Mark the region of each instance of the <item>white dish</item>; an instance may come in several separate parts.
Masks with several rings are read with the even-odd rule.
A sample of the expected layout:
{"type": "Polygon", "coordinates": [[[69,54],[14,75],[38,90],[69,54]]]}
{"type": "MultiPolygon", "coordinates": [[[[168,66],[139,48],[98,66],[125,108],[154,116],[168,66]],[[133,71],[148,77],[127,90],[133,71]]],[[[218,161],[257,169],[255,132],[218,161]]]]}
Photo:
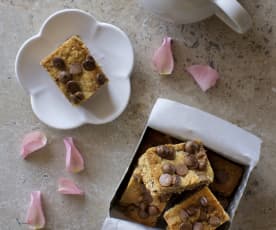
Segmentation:
{"type": "Polygon", "coordinates": [[[134,55],[132,46],[130,41],[126,34],[118,28],[110,24],[99,22],[91,15],[83,11],[74,9],[59,11],[50,16],[43,24],[38,34],[27,40],[18,51],[15,63],[15,69],[17,77],[22,86],[30,95],[32,109],[38,118],[44,123],[52,127],[60,129],[70,129],[75,128],[87,123],[94,124],[102,124],[113,121],[123,112],[128,103],[131,91],[130,80],[130,75],[132,71],[134,62],[134,55]],[[98,91],[99,92],[81,106],[72,106],[61,92],[49,75],[40,65],[41,59],[49,54],[72,35],[79,35],[102,68],[110,80],[108,84],[98,91]]]}

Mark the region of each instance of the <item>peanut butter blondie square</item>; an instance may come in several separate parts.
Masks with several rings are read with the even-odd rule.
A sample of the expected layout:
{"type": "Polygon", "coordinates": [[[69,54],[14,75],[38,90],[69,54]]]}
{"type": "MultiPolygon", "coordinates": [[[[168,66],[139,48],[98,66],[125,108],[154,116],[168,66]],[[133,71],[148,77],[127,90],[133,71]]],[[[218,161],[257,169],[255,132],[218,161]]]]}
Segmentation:
{"type": "Polygon", "coordinates": [[[168,230],[213,230],[217,228],[230,219],[228,215],[212,193],[207,186],[203,188],[172,208],[165,212],[164,217],[168,225],[168,230]]]}
{"type": "Polygon", "coordinates": [[[174,145],[170,144],[149,148],[140,158],[138,164],[142,171],[143,181],[146,187],[152,194],[161,195],[173,193],[180,193],[186,190],[190,190],[196,188],[201,185],[209,185],[213,180],[214,174],[206,154],[205,150],[200,142],[192,141],[187,142],[174,145]]]}
{"type": "Polygon", "coordinates": [[[53,52],[42,60],[41,64],[48,72],[51,77],[65,96],[72,104],[77,105],[85,101],[95,94],[98,89],[108,82],[108,79],[103,72],[100,67],[95,60],[90,54],[88,49],[83,42],[78,36],[72,36],[61,45],[53,52]]]}
{"type": "Polygon", "coordinates": [[[155,226],[157,221],[159,217],[162,213],[171,195],[161,196],[152,196],[146,188],[143,183],[140,169],[136,168],[133,173],[131,177],[127,187],[122,196],[119,204],[122,208],[125,215],[136,222],[150,226],[155,226]]]}

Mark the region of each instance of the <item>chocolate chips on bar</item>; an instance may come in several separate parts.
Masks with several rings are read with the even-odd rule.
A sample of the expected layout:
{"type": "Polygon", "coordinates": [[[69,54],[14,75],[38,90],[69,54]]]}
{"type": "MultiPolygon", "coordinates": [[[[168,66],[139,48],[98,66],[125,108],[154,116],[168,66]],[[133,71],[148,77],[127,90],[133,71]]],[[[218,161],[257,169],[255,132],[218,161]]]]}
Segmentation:
{"type": "Polygon", "coordinates": [[[154,216],[159,214],[160,212],[158,208],[154,205],[150,204],[153,202],[153,199],[150,193],[142,183],[141,184],[141,188],[142,192],[141,196],[137,200],[139,204],[137,206],[138,210],[138,214],[140,218],[145,219],[149,217],[150,216],[154,216]]]}
{"type": "Polygon", "coordinates": [[[188,169],[186,165],[184,164],[180,164],[176,166],[176,174],[180,176],[186,176],[188,173],[188,169]]]}
{"type": "Polygon", "coordinates": [[[203,224],[201,222],[197,222],[193,224],[193,230],[203,230],[203,224]]]}
{"type": "Polygon", "coordinates": [[[147,210],[148,210],[149,215],[152,216],[158,215],[160,213],[159,209],[155,206],[153,205],[149,205],[147,210]]]}
{"type": "Polygon", "coordinates": [[[91,71],[95,69],[96,68],[96,64],[95,61],[92,56],[87,56],[86,60],[83,62],[83,68],[88,71],[91,71]]]}
{"type": "Polygon", "coordinates": [[[53,61],[53,66],[58,69],[61,70],[65,70],[66,68],[66,67],[65,63],[63,59],[59,57],[54,57],[52,63],[53,61]]]}
{"type": "Polygon", "coordinates": [[[194,216],[199,210],[199,208],[193,205],[190,206],[190,207],[186,209],[186,213],[187,212],[189,216],[194,216]]]}
{"type": "Polygon", "coordinates": [[[201,206],[203,207],[207,207],[208,205],[208,201],[206,197],[204,196],[202,196],[199,200],[201,206]]]}
{"type": "Polygon", "coordinates": [[[174,160],[175,158],[175,151],[173,147],[165,146],[167,145],[161,145],[163,146],[158,146],[156,147],[156,151],[157,155],[161,157],[162,158],[169,160],[174,160]]]}
{"type": "Polygon", "coordinates": [[[164,173],[173,174],[175,173],[176,169],[174,165],[170,163],[167,163],[167,162],[162,165],[162,170],[164,173]]]}
{"type": "Polygon", "coordinates": [[[199,144],[197,142],[193,141],[187,141],[185,145],[185,152],[189,153],[190,154],[194,154],[198,152],[200,148],[199,144]]]}
{"type": "Polygon", "coordinates": [[[75,93],[70,95],[70,98],[72,101],[73,102],[76,104],[77,104],[83,100],[84,96],[82,92],[79,91],[75,93]]]}
{"type": "Polygon", "coordinates": [[[71,80],[66,83],[67,90],[70,96],[70,100],[74,103],[77,104],[83,100],[84,96],[78,83],[78,82],[71,80]]]}
{"type": "Polygon", "coordinates": [[[216,216],[212,216],[208,219],[210,220],[208,221],[210,225],[214,226],[215,227],[219,226],[221,222],[220,218],[216,216]]]}
{"type": "Polygon", "coordinates": [[[213,214],[214,210],[213,206],[210,206],[208,200],[206,196],[201,196],[199,199],[197,204],[193,204],[189,206],[186,208],[181,209],[178,214],[180,219],[181,219],[182,223],[180,227],[181,230],[183,226],[190,228],[190,226],[192,230],[203,230],[204,228],[203,229],[204,226],[202,222],[206,222],[215,227],[219,226],[221,223],[221,219],[217,216],[213,214]],[[189,218],[193,218],[193,223],[189,223],[189,218]]]}
{"type": "Polygon", "coordinates": [[[103,85],[105,83],[105,79],[106,80],[104,75],[102,74],[97,74],[96,78],[97,82],[99,85],[103,85]]]}
{"type": "Polygon", "coordinates": [[[181,181],[180,176],[176,175],[174,175],[173,174],[172,179],[171,185],[175,186],[179,186],[179,185],[181,181]]]}
{"type": "Polygon", "coordinates": [[[188,155],[185,160],[186,166],[187,164],[188,169],[197,169],[199,165],[198,162],[198,161],[194,155],[188,155]]]}
{"type": "Polygon", "coordinates": [[[187,210],[181,209],[179,213],[179,216],[182,221],[185,222],[188,220],[189,216],[189,214],[185,211],[187,210]]]}
{"type": "Polygon", "coordinates": [[[65,84],[69,81],[72,80],[72,75],[69,73],[65,71],[61,71],[59,74],[59,78],[58,78],[61,83],[65,84]]]}
{"type": "Polygon", "coordinates": [[[180,226],[180,230],[193,230],[193,228],[192,224],[188,223],[182,223],[180,226]]]}
{"type": "Polygon", "coordinates": [[[68,92],[72,93],[73,94],[79,91],[81,91],[80,87],[78,83],[78,82],[71,80],[72,81],[68,81],[66,84],[66,85],[68,92]]]}
{"type": "Polygon", "coordinates": [[[143,219],[145,219],[149,217],[149,215],[144,209],[140,208],[138,212],[138,216],[143,219]]]}
{"type": "Polygon", "coordinates": [[[66,65],[63,59],[59,57],[55,57],[53,60],[53,66],[59,70],[61,70],[59,73],[58,77],[58,81],[66,85],[67,92],[68,92],[70,100],[74,103],[77,104],[83,100],[84,96],[81,90],[80,86],[78,82],[73,80],[73,75],[81,74],[82,72],[82,68],[80,64],[78,63],[74,63],[70,65],[69,66],[69,72],[65,71],[66,67],[66,65]]]}
{"type": "Polygon", "coordinates": [[[172,181],[173,181],[172,175],[165,173],[166,174],[162,174],[159,179],[159,182],[161,186],[168,187],[172,185],[172,181]]]}

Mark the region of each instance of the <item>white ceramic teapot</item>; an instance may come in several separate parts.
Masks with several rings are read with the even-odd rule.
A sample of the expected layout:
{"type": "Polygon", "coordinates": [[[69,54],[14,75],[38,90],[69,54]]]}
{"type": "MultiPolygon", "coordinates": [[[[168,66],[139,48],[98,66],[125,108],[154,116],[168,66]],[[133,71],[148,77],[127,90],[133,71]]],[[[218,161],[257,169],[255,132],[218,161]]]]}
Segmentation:
{"type": "Polygon", "coordinates": [[[167,20],[177,23],[182,24],[186,24],[196,22],[202,20],[211,16],[216,15],[230,27],[235,31],[239,33],[243,33],[247,31],[251,26],[252,22],[251,18],[245,9],[235,0],[140,0],[143,6],[150,11],[167,20]]]}

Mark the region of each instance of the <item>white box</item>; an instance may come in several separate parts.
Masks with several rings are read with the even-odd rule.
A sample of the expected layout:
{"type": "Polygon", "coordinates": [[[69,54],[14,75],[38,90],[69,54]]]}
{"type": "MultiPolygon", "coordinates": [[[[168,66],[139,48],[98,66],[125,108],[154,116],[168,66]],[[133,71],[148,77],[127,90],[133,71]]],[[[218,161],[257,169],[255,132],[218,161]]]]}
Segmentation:
{"type": "Polygon", "coordinates": [[[156,228],[151,228],[132,222],[120,212],[118,210],[115,205],[119,198],[119,194],[121,194],[126,187],[139,156],[135,154],[148,127],[169,135],[180,140],[195,139],[200,139],[206,147],[222,155],[226,158],[233,161],[244,165],[244,173],[240,184],[236,191],[230,204],[227,210],[231,218],[230,223],[219,229],[229,229],[240,201],[245,189],[250,175],[253,169],[259,161],[262,140],[250,133],[228,122],[210,114],[189,106],[169,100],[159,98],[153,108],[146,126],[135,151],[130,165],[125,172],[113,198],[110,205],[109,217],[107,217],[103,225],[102,230],[139,230],[158,229],[156,228]]]}

